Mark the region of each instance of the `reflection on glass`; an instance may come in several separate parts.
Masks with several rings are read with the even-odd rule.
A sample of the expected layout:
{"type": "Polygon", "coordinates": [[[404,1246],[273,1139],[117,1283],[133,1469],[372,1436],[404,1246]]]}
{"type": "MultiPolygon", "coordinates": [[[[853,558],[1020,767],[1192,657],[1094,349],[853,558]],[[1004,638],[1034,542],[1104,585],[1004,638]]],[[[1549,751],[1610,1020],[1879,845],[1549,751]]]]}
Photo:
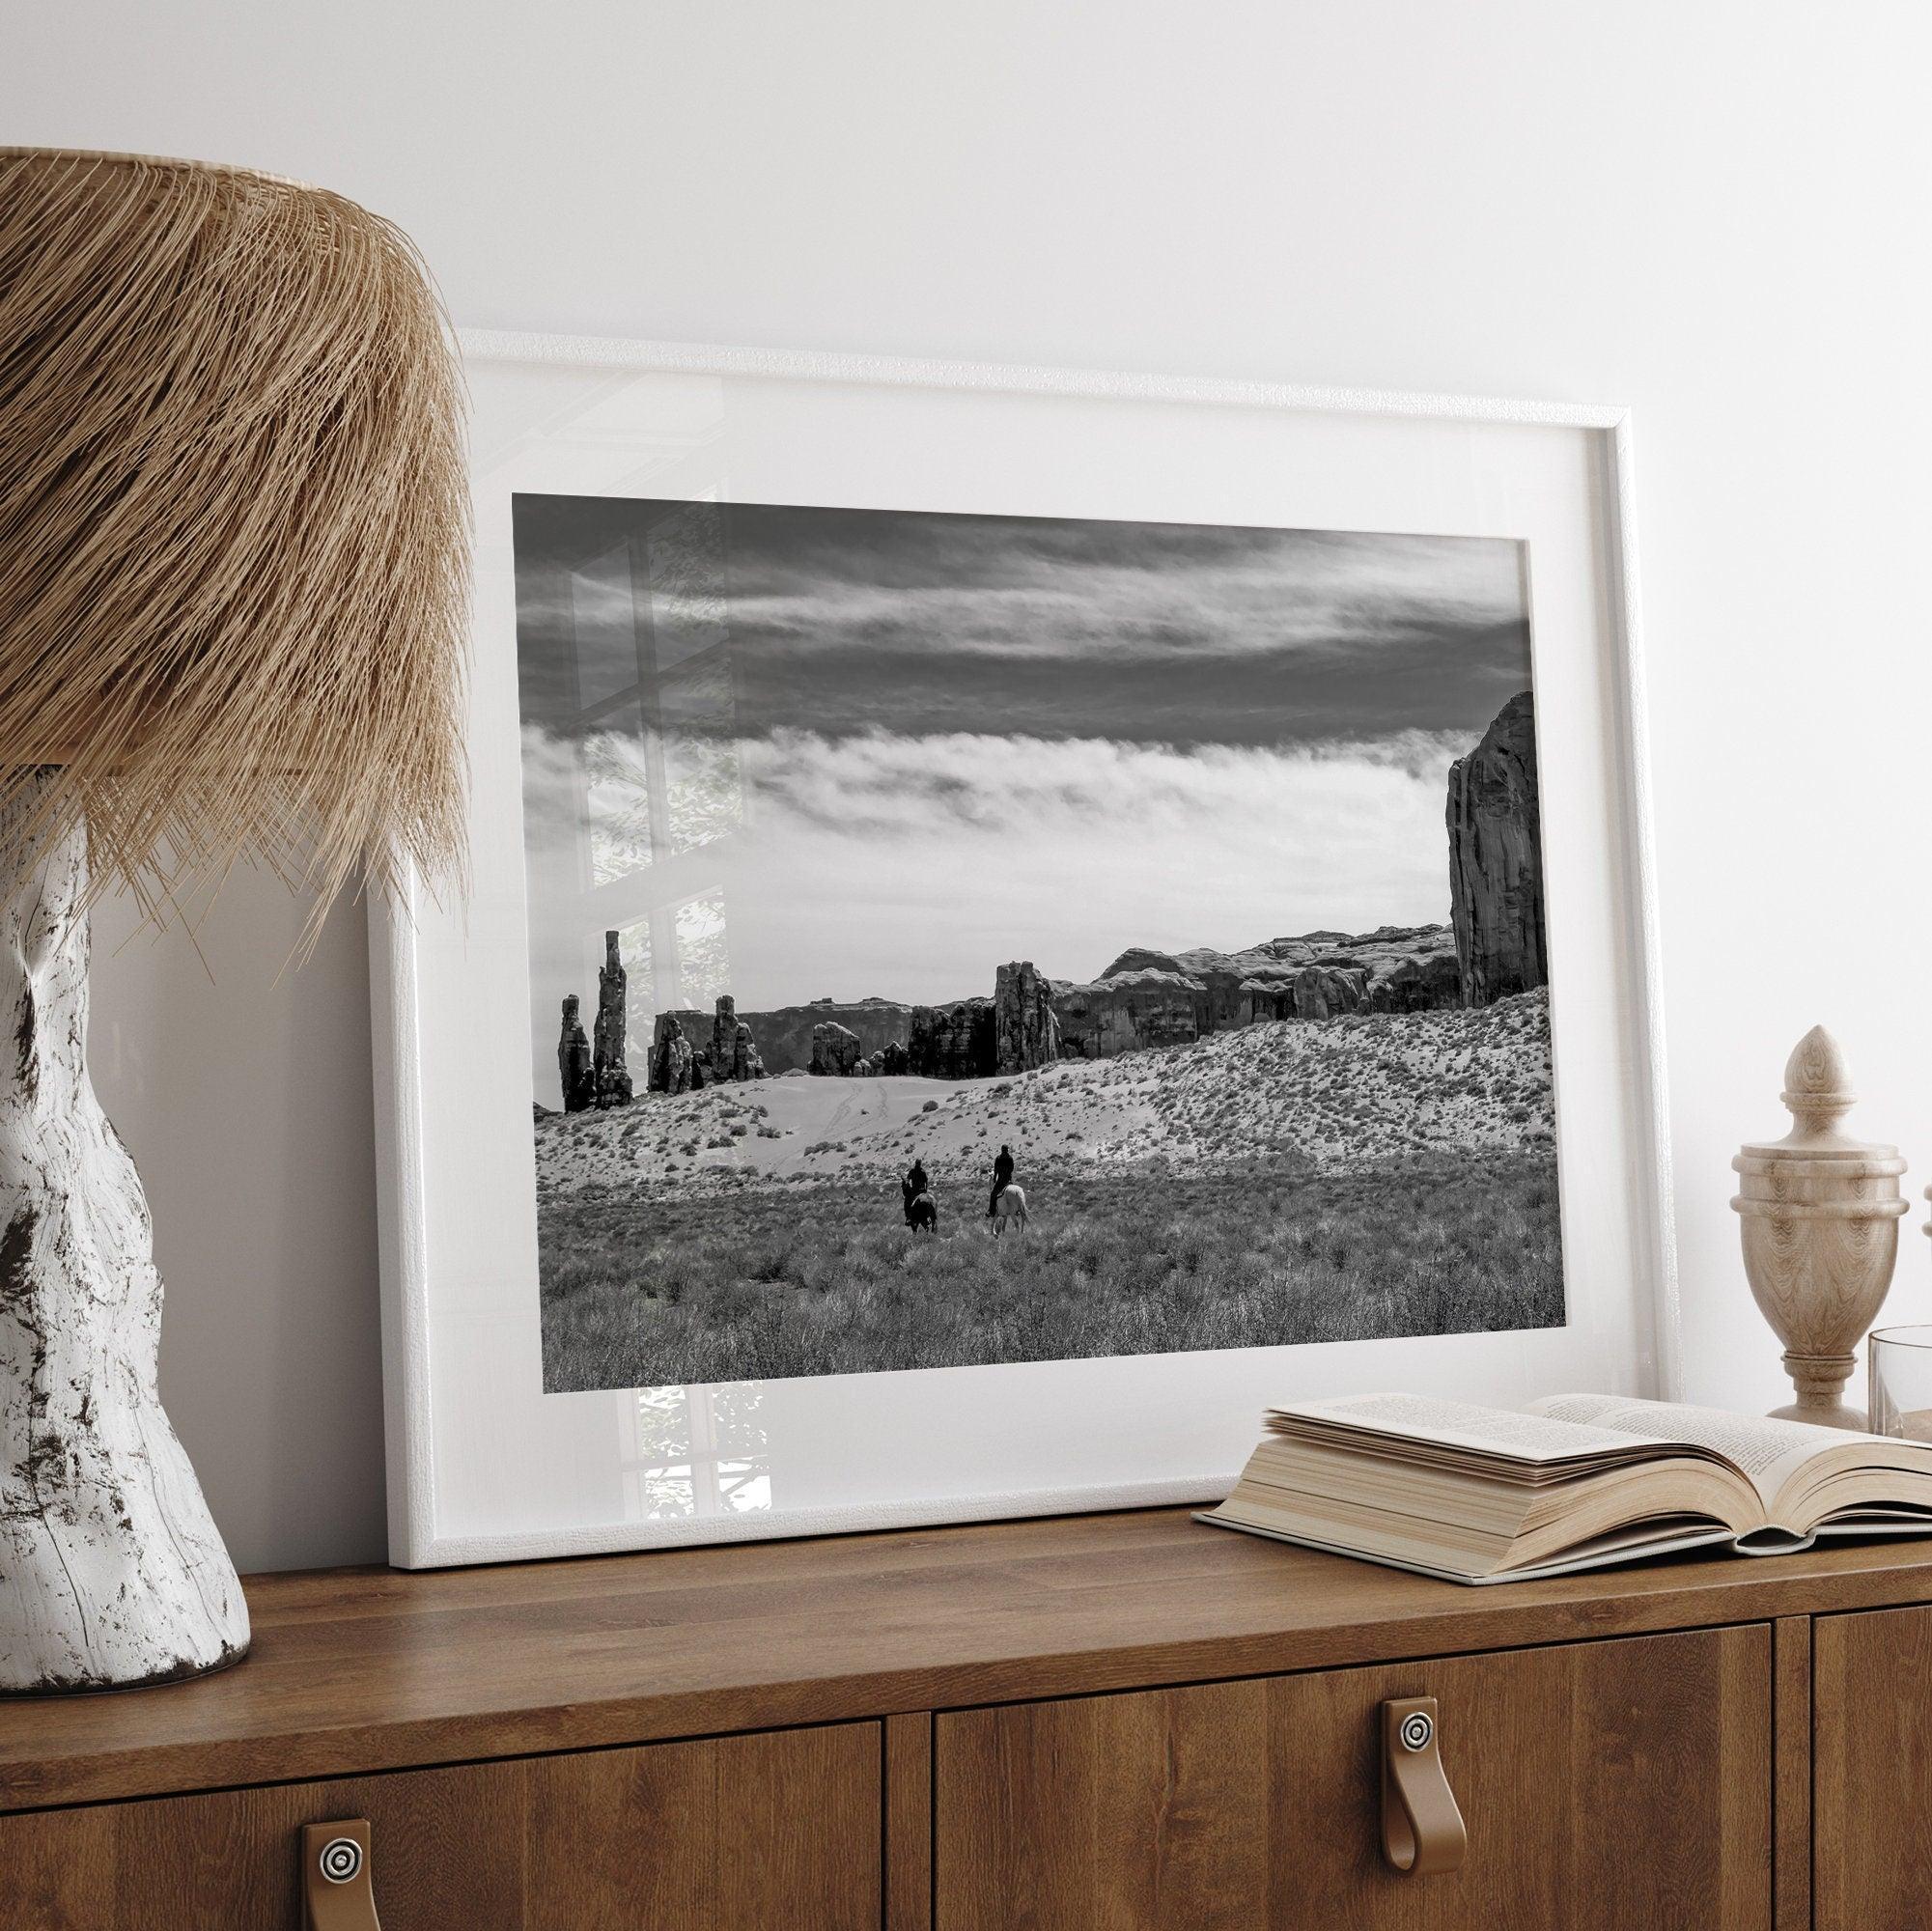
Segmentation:
{"type": "Polygon", "coordinates": [[[657,668],[660,673],[727,640],[724,511],[717,503],[695,502],[677,510],[652,526],[648,541],[648,579],[657,668]]]}
{"type": "Polygon", "coordinates": [[[742,820],[742,798],[732,688],[727,661],[717,657],[664,681],[660,696],[670,840],[674,853],[692,849],[733,831],[742,820]]]}
{"type": "Polygon", "coordinates": [[[627,1444],[625,1467],[627,1513],[634,1520],[711,1516],[770,1508],[772,1504],[768,1436],[762,1419],[763,1385],[753,1382],[709,1387],[658,1386],[636,1391],[634,1441],[627,1444]]]}
{"type": "Polygon", "coordinates": [[[686,1007],[704,1009],[732,989],[725,909],[722,893],[714,892],[690,900],[677,910],[676,927],[681,996],[686,1007]]]}
{"type": "Polygon", "coordinates": [[[653,854],[649,768],[646,747],[633,725],[630,730],[600,730],[584,738],[579,748],[584,789],[583,823],[593,888],[616,882],[651,864],[653,854]]]}
{"type": "Polygon", "coordinates": [[[630,546],[627,541],[570,573],[573,623],[580,707],[587,710],[634,686],[639,680],[635,613],[631,582],[630,546]]]}
{"type": "Polygon", "coordinates": [[[627,973],[626,999],[627,1029],[626,1059],[637,1076],[640,1089],[647,1075],[656,1001],[653,977],[654,952],[649,915],[619,926],[619,959],[627,973]]]}
{"type": "Polygon", "coordinates": [[[1873,1330],[1868,1339],[1869,1427],[1872,1433],[1918,1441],[1932,1441],[1932,1326],[1910,1325],[1873,1330]]]}

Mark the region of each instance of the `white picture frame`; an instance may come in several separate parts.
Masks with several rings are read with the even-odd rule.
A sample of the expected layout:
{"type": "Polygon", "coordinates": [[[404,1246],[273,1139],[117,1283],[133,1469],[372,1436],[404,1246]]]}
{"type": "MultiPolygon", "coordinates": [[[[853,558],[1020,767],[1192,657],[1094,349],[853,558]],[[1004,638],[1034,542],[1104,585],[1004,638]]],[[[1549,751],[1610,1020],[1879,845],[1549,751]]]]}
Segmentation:
{"type": "Polygon", "coordinates": [[[391,1561],[420,1567],[1209,1499],[1223,1493],[1257,1436],[1267,1401],[1387,1385],[1511,1403],[1574,1385],[1673,1397],[1678,1391],[1676,1284],[1633,516],[1631,414],[1622,407],[466,330],[461,337],[476,406],[477,623],[471,694],[473,897],[440,908],[415,887],[370,916],[391,1561]],[[699,486],[752,500],[1526,536],[1539,596],[1535,624],[1569,1322],[1559,1329],[931,1370],[766,1384],[753,1429],[730,1388],[544,1394],[538,1355],[528,1060],[481,1046],[528,1012],[516,740],[514,594],[507,552],[509,492],[702,494],[699,486]]]}

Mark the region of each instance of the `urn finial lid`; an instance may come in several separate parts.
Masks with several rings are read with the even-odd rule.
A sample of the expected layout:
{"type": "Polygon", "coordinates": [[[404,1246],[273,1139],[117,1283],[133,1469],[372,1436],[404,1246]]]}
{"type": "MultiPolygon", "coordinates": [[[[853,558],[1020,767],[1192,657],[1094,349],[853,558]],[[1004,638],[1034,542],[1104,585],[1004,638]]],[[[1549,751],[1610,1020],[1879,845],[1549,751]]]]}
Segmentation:
{"type": "Polygon", "coordinates": [[[1799,1041],[1786,1062],[1780,1098],[1793,1116],[1792,1130],[1779,1140],[1749,1146],[1743,1150],[1747,1157],[1838,1159],[1892,1155],[1893,1147],[1860,1140],[1838,1132],[1838,1124],[1857,1101],[1840,1046],[1824,1025],[1815,1025],[1799,1041]]]}
{"type": "Polygon", "coordinates": [[[1828,1134],[1856,1102],[1842,1051],[1834,1038],[1823,1025],[1814,1025],[1796,1045],[1784,1068],[1784,1089],[1780,1097],[1796,1121],[1792,1137],[1828,1134]]]}

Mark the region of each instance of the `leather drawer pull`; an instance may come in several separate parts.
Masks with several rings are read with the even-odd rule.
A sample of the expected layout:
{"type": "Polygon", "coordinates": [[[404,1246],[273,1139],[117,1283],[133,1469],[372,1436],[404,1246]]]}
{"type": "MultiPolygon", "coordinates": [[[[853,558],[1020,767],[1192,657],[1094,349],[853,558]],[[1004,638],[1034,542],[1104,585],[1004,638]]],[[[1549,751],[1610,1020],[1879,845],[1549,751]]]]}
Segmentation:
{"type": "Polygon", "coordinates": [[[366,1819],[305,1826],[301,1836],[305,1907],[305,1931],[380,1931],[370,1873],[371,1826],[366,1819]]]}
{"type": "Polygon", "coordinates": [[[1457,1869],[1464,1861],[1468,1832],[1442,1764],[1438,1748],[1438,1709],[1435,1697],[1390,1700],[1382,1704],[1382,1841],[1385,1860],[1398,1871],[1422,1876],[1457,1869]]]}

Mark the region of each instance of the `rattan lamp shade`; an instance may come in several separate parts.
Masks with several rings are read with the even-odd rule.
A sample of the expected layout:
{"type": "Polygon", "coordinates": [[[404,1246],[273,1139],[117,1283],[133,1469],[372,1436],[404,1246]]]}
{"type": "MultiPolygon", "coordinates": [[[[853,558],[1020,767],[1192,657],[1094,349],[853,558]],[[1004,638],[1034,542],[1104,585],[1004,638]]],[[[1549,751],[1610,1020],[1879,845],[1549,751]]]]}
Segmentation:
{"type": "Polygon", "coordinates": [[[461,727],[466,580],[466,493],[459,379],[437,301],[412,247],[393,227],[332,194],[247,172],[132,157],[0,149],[0,1693],[49,1693],[177,1680],[238,1661],[250,1641],[246,1602],[194,1471],[163,1410],[155,1385],[162,1292],[139,1174],[96,1099],[86,1068],[90,897],[102,882],[128,883],[162,917],[240,857],[261,859],[317,890],[310,937],[336,889],[355,877],[461,871],[463,790],[461,727]]]}
{"type": "Polygon", "coordinates": [[[463,778],[460,730],[467,579],[467,505],[460,378],[437,299],[412,244],[390,223],[329,192],[248,171],[138,156],[0,148],[0,877],[86,822],[96,880],[127,882],[151,900],[185,875],[219,875],[238,855],[261,858],[330,898],[365,863],[385,880],[405,854],[434,878],[461,868],[463,778]]]}

